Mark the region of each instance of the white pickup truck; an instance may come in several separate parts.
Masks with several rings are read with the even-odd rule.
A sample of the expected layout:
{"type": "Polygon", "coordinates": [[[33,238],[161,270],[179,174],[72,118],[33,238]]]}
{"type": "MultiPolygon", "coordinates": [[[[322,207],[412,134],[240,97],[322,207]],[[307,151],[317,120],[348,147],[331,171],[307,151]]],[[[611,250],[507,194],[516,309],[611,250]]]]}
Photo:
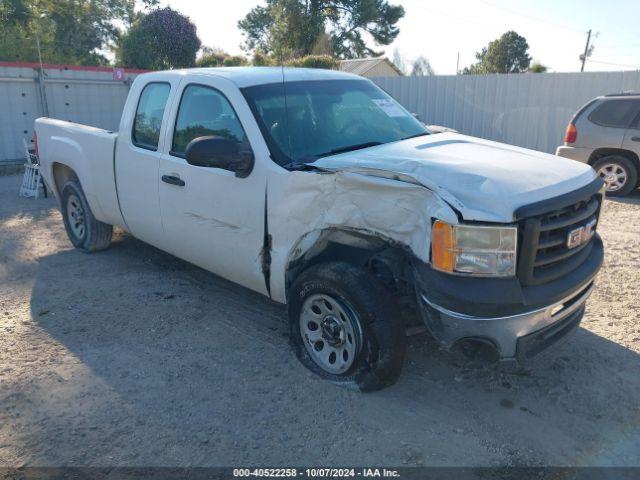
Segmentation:
{"type": "Polygon", "coordinates": [[[550,155],[454,133],[433,134],[386,93],[364,78],[334,71],[269,68],[217,68],[140,74],[132,84],[117,133],[49,118],[36,119],[38,153],[44,178],[58,199],[69,238],[77,248],[89,252],[109,247],[113,225],[152,245],[287,305],[292,344],[301,363],[326,379],[371,391],[392,384],[399,376],[405,354],[405,325],[399,304],[409,301],[441,346],[478,345],[491,349],[506,367],[513,367],[568,336],[579,324],[603,258],[603,245],[595,230],[603,199],[603,183],[589,166],[550,155]]]}

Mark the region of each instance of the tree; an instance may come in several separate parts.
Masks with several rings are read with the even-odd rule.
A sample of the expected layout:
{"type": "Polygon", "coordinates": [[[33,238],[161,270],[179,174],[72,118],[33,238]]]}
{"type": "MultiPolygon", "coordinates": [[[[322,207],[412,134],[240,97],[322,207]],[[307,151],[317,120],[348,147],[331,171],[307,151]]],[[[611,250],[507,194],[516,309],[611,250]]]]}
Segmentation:
{"type": "Polygon", "coordinates": [[[412,63],[411,76],[421,76],[434,75],[435,72],[430,63],[424,56],[420,56],[412,63]]]}
{"type": "Polygon", "coordinates": [[[528,54],[529,47],[525,38],[519,35],[514,31],[508,31],[502,35],[499,39],[492,41],[475,56],[478,62],[464,69],[462,73],[469,74],[512,73],[521,73],[527,71],[531,62],[531,58],[528,54]]]}
{"type": "Polygon", "coordinates": [[[191,67],[195,65],[196,56],[201,44],[196,32],[196,27],[187,17],[167,7],[162,9],[156,9],[147,14],[140,15],[128,31],[122,37],[117,52],[118,63],[124,66],[146,69],[158,70],[191,67]]]}
{"type": "Polygon", "coordinates": [[[388,45],[397,37],[399,30],[396,24],[404,15],[403,7],[390,5],[387,0],[266,0],[266,5],[253,8],[238,24],[245,37],[244,49],[253,52],[257,51],[284,59],[304,56],[314,53],[314,48],[324,35],[329,37],[333,55],[342,58],[355,58],[379,54],[368,46],[367,40],[371,39],[376,45],[388,45]]]}
{"type": "Polygon", "coordinates": [[[196,66],[201,67],[210,67],[233,66],[243,66],[248,64],[247,60],[245,57],[237,55],[233,56],[222,50],[208,47],[202,47],[202,54],[196,62],[196,66]]]}
{"type": "Polygon", "coordinates": [[[404,57],[398,48],[394,48],[393,52],[392,61],[392,62],[402,74],[406,74],[407,72],[406,63],[404,57]]]}
{"type": "Polygon", "coordinates": [[[0,59],[38,62],[36,38],[40,41],[43,62],[95,65],[106,64],[108,61],[103,52],[112,47],[120,35],[119,27],[129,25],[134,15],[134,0],[0,0],[0,17],[2,21],[0,32],[0,59]]]}
{"type": "Polygon", "coordinates": [[[548,71],[548,67],[538,62],[533,62],[535,63],[532,63],[529,69],[529,72],[534,73],[544,73],[548,71]]]}

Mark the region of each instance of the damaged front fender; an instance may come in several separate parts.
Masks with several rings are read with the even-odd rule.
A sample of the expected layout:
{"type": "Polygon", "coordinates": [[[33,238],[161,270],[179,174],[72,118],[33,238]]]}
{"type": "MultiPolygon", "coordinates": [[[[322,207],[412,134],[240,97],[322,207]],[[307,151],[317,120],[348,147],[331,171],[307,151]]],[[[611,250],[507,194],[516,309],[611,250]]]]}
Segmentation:
{"type": "Polygon", "coordinates": [[[377,237],[386,243],[391,242],[411,252],[415,257],[424,262],[429,262],[431,219],[436,218],[457,224],[458,220],[455,210],[436,194],[423,186],[397,178],[386,178],[358,173],[337,171],[333,173],[289,172],[276,173],[269,179],[268,202],[269,231],[271,238],[271,296],[275,301],[286,302],[286,273],[288,265],[315,245],[324,231],[341,230],[360,233],[368,238],[377,237]]]}

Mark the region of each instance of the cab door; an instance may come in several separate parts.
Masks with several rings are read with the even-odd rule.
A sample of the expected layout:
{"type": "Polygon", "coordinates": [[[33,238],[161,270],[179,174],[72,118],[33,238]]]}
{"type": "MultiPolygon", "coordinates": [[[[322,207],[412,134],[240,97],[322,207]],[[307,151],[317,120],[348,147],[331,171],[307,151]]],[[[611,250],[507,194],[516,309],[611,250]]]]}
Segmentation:
{"type": "Polygon", "coordinates": [[[158,182],[161,216],[167,244],[166,249],[175,255],[230,280],[262,293],[268,293],[265,277],[262,272],[261,253],[264,242],[266,171],[263,157],[266,148],[249,108],[237,87],[228,80],[210,75],[197,75],[184,79],[171,111],[172,129],[166,133],[166,150],[161,156],[158,182]],[[190,165],[186,160],[186,147],[191,140],[204,136],[220,136],[234,140],[245,151],[252,150],[255,160],[253,171],[245,178],[239,178],[234,172],[217,168],[190,165]]]}
{"type": "Polygon", "coordinates": [[[115,155],[115,169],[116,185],[119,203],[127,228],[136,237],[162,249],[164,237],[160,213],[160,206],[158,193],[159,169],[163,135],[166,128],[169,106],[179,84],[180,77],[156,74],[145,77],[149,80],[144,83],[134,83],[130,96],[136,100],[127,103],[122,117],[115,155]]]}
{"type": "Polygon", "coordinates": [[[634,107],[633,112],[635,113],[635,117],[631,123],[625,134],[622,146],[622,148],[629,150],[633,152],[640,157],[640,100],[633,100],[634,107]]]}

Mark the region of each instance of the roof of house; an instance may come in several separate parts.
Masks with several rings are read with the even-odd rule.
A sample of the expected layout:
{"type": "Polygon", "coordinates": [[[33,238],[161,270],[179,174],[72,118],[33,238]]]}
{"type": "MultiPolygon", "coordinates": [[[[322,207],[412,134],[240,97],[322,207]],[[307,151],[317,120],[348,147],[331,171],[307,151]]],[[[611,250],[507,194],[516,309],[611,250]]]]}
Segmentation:
{"type": "Polygon", "coordinates": [[[381,57],[354,59],[342,60],[340,63],[340,70],[346,72],[353,73],[359,75],[363,75],[376,66],[381,63],[386,63],[394,69],[400,76],[404,74],[397,68],[395,64],[382,55],[381,57]]]}

